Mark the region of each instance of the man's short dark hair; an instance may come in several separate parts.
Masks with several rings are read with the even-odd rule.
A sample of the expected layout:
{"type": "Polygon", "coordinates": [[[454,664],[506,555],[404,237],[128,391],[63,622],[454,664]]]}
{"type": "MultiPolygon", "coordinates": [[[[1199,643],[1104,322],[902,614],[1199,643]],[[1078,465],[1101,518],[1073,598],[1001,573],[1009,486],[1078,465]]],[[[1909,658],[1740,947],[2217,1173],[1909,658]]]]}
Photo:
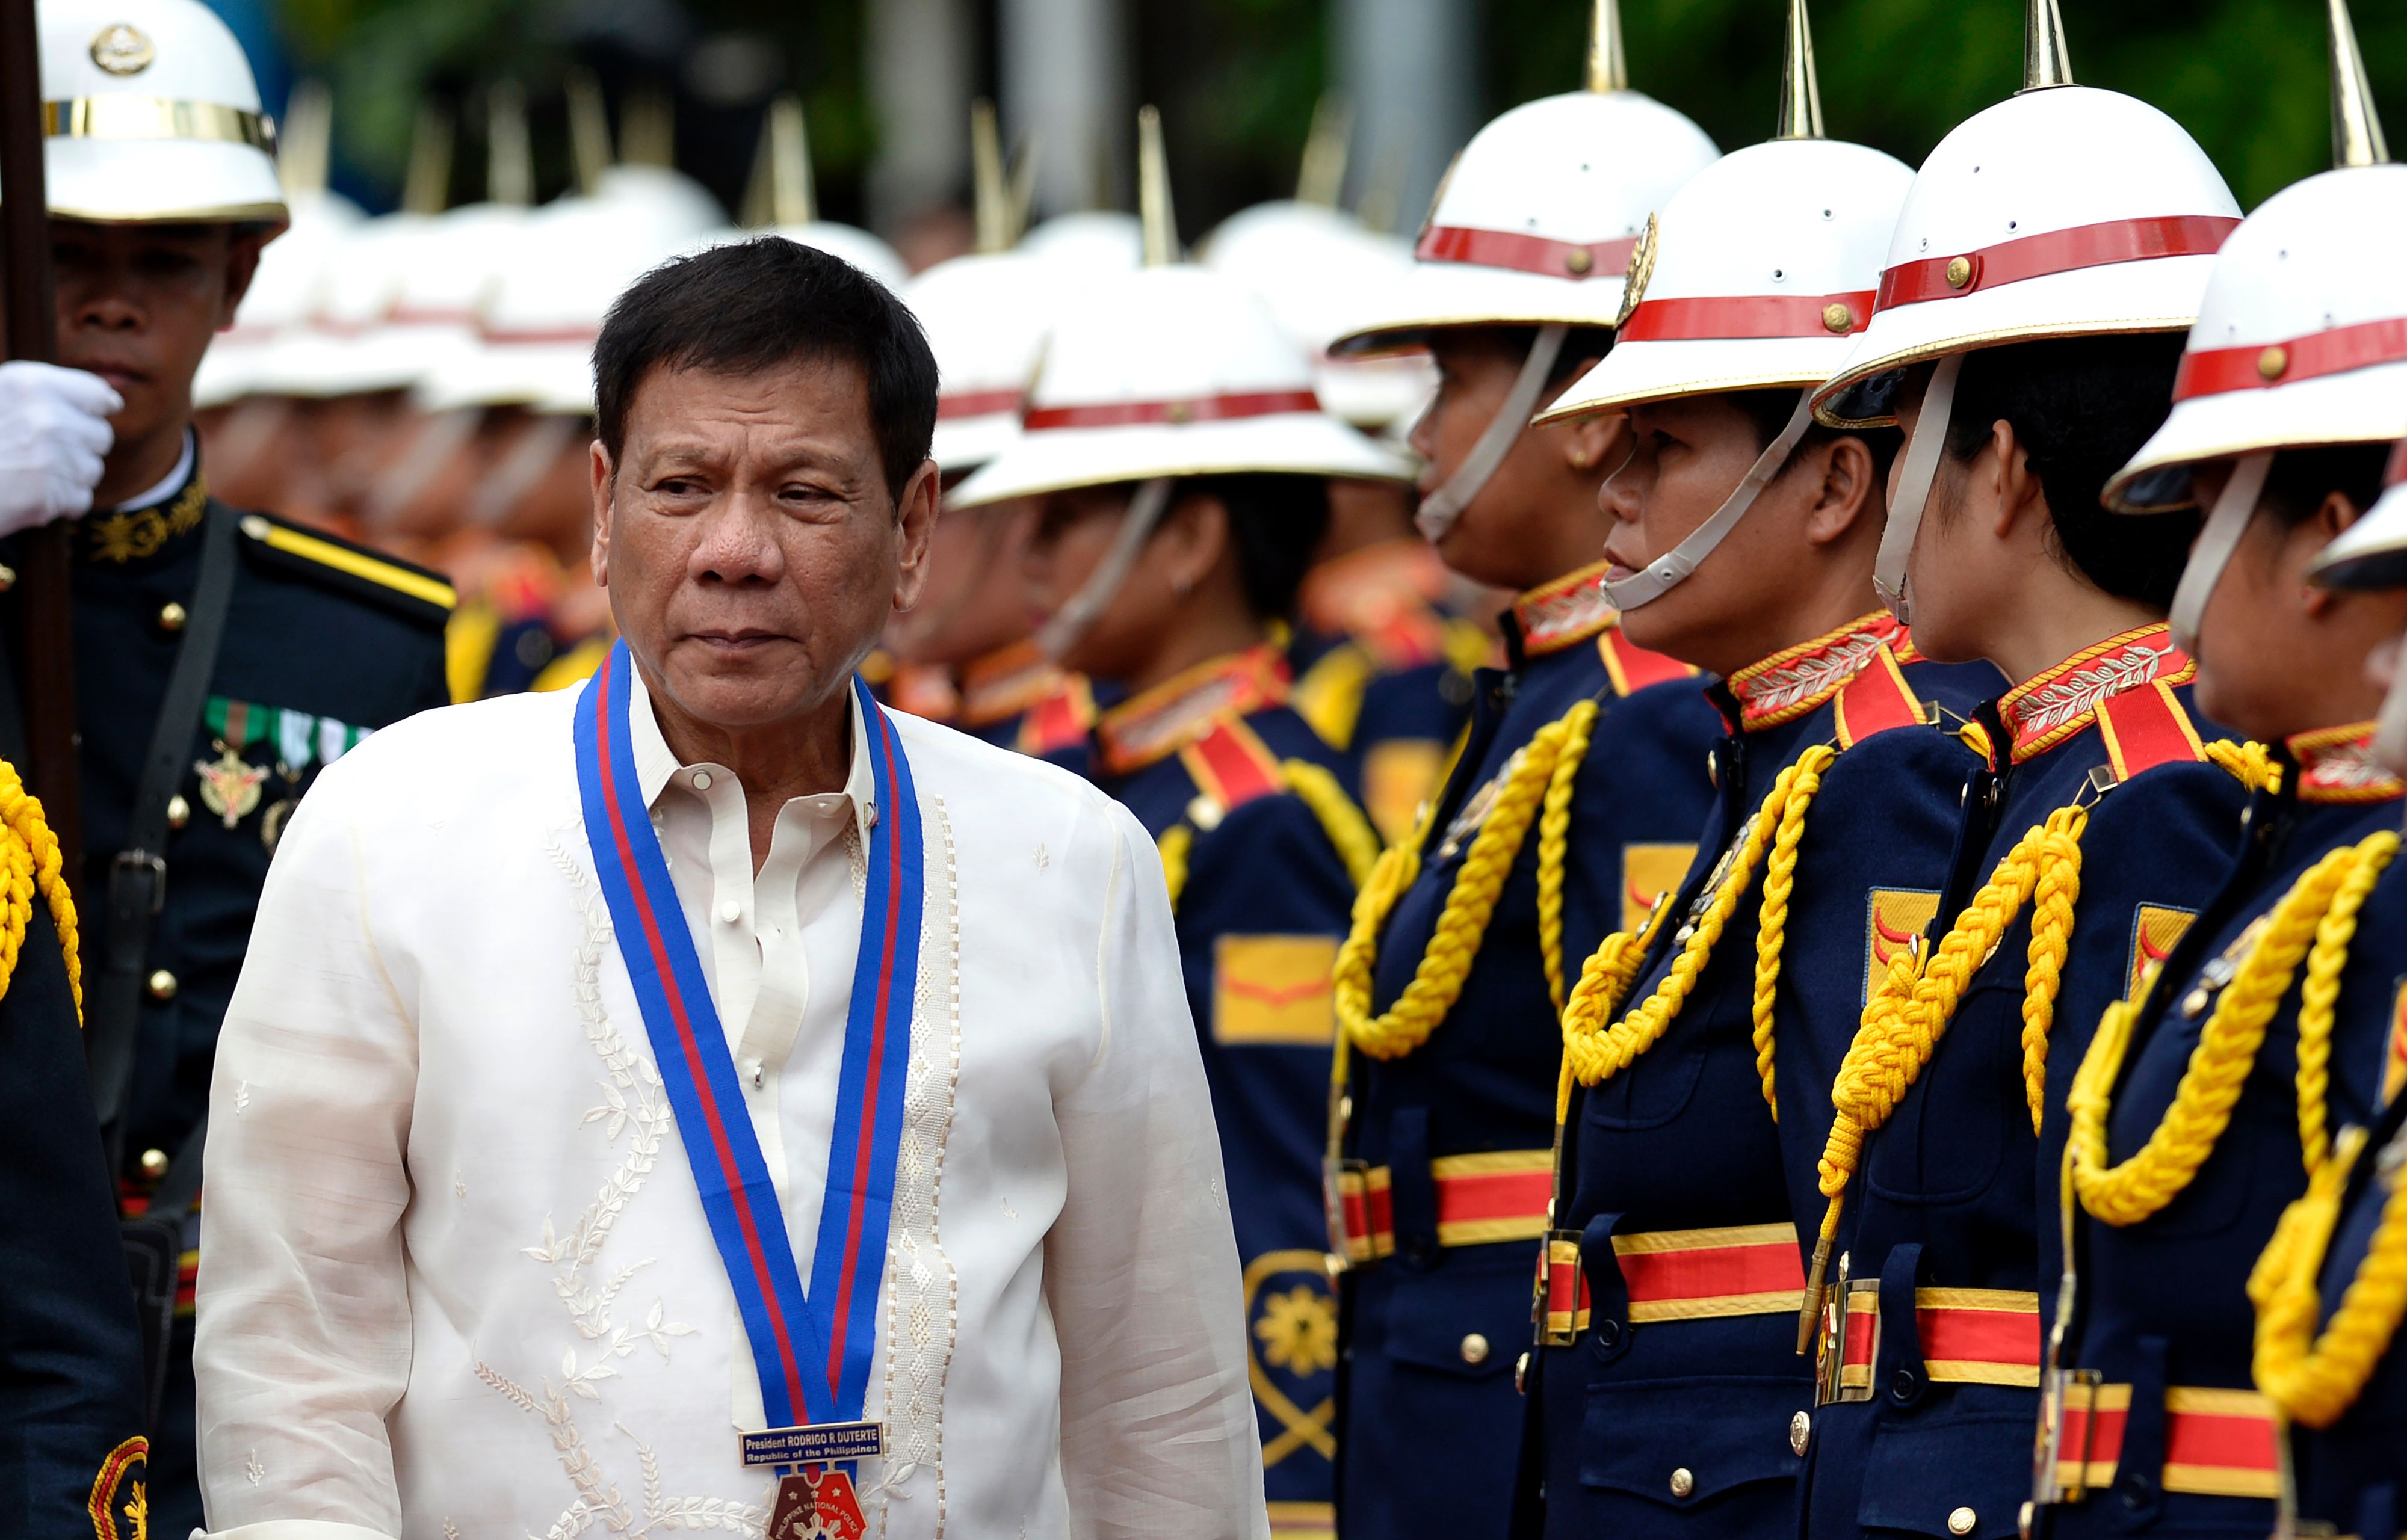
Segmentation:
{"type": "Polygon", "coordinates": [[[2162,609],[2169,606],[2200,521],[2195,512],[2133,516],[2108,513],[2100,501],[2105,483],[2147,440],[2168,417],[2184,335],[2171,332],[2040,340],[1973,351],[1962,363],[1947,438],[1948,454],[1960,463],[1974,459],[2000,419],[2012,424],[2046,499],[2058,550],[2072,570],[2109,594],[2162,609]]]}
{"type": "Polygon", "coordinates": [[[867,381],[869,417],[890,496],[898,500],[911,476],[929,457],[937,403],[938,368],[917,318],[888,289],[841,259],[779,236],[763,236],[672,260],[644,275],[610,305],[593,352],[598,433],[615,464],[623,448],[627,414],[637,388],[655,368],[750,375],[790,363],[838,360],[857,365],[867,381]]]}
{"type": "MultiPolygon", "coordinates": [[[[1873,463],[1873,484],[1872,504],[1876,516],[1887,507],[1887,485],[1890,465],[1902,445],[1902,433],[1894,427],[1835,430],[1816,422],[1810,425],[1798,442],[1799,450],[1853,436],[1863,443],[1873,463]]],[[[1800,391],[1791,388],[1731,392],[1727,398],[1751,419],[1759,455],[1779,436],[1797,408],[1800,391]]]]}

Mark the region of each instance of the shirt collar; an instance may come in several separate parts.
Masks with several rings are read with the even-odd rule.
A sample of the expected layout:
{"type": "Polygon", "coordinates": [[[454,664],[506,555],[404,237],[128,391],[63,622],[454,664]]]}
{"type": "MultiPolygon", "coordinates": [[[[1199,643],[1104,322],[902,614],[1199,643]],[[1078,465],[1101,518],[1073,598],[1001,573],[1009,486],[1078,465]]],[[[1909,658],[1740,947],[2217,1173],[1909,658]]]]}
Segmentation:
{"type": "Polygon", "coordinates": [[[1885,610],[1871,613],[1824,635],[1786,649],[1730,674],[1726,689],[1740,708],[1740,728],[1752,733],[1804,716],[1835,697],[1885,644],[1901,643],[1905,634],[1894,615],[1885,610]]]}
{"type": "Polygon", "coordinates": [[[2083,731],[2095,720],[2100,705],[2113,696],[2161,681],[2171,686],[2186,684],[2195,677],[2195,664],[2172,643],[2168,626],[2158,623],[2127,630],[2087,648],[2004,694],[1998,701],[1999,714],[2011,738],[2010,762],[2022,763],[2083,731]]]}
{"type": "Polygon", "coordinates": [[[2373,758],[2372,742],[2377,724],[2369,721],[2314,730],[2287,738],[2285,744],[2299,766],[2299,800],[2311,803],[2370,803],[2396,799],[2407,794],[2407,784],[2373,758]]]}
{"type": "Polygon", "coordinates": [[[163,503],[183,487],[194,471],[197,456],[195,434],[188,427],[178,461],[165,478],[138,495],[122,502],[110,512],[123,513],[139,511],[163,503]]]}
{"type": "Polygon", "coordinates": [[[1202,663],[1112,708],[1098,723],[1097,733],[1104,767],[1113,774],[1129,774],[1169,756],[1225,721],[1286,702],[1290,680],[1285,657],[1267,643],[1202,663]]]}
{"type": "Polygon", "coordinates": [[[1617,614],[1602,585],[1613,567],[1609,560],[1593,563],[1519,595],[1509,609],[1518,632],[1520,651],[1525,657],[1540,657],[1562,650],[1600,633],[1616,621],[1617,614]]]}
{"type": "MultiPolygon", "coordinates": [[[[688,765],[680,762],[660,730],[640,669],[629,669],[632,685],[629,706],[629,740],[641,794],[648,808],[654,806],[674,777],[698,771],[734,779],[733,770],[708,762],[688,765]]],[[[847,713],[850,724],[849,769],[839,795],[848,800],[854,817],[865,841],[875,802],[876,791],[864,721],[847,687],[847,713]]]]}

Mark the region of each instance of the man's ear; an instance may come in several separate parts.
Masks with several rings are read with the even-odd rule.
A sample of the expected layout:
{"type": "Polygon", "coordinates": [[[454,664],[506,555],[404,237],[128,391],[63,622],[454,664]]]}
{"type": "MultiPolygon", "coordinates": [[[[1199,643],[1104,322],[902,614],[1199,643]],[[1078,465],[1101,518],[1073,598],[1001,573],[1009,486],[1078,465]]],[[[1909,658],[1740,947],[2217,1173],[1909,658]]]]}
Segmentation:
{"type": "Polygon", "coordinates": [[[591,444],[591,459],[593,530],[590,559],[595,583],[606,588],[608,581],[607,565],[611,505],[615,476],[615,468],[605,445],[598,437],[591,444]]]}
{"type": "Polygon", "coordinates": [[[1165,575],[1181,596],[1201,586],[1228,552],[1232,541],[1228,508],[1217,497],[1197,491],[1178,496],[1163,521],[1156,544],[1165,558],[1165,575]]]}
{"type": "Polygon", "coordinates": [[[236,311],[253,281],[263,248],[270,237],[266,232],[235,234],[230,240],[226,261],[226,276],[216,327],[220,332],[234,326],[236,311]]]}
{"type": "MultiPolygon", "coordinates": [[[[2346,493],[2336,489],[2329,491],[2313,517],[2303,527],[2291,532],[2292,547],[2309,553],[2308,560],[2363,516],[2363,512],[2346,493]]],[[[2339,603],[2342,592],[2312,583],[2303,586],[2303,608],[2310,618],[2321,619],[2339,603]]]]}
{"type": "Polygon", "coordinates": [[[1864,522],[1868,513],[1876,517],[1886,513],[1885,490],[1868,445],[1855,433],[1841,433],[1817,445],[1808,445],[1808,452],[1820,451],[1821,484],[1817,499],[1808,513],[1805,533],[1809,544],[1816,546],[1832,544],[1864,522]]]}
{"type": "Polygon", "coordinates": [[[918,602],[927,581],[932,533],[941,508],[941,474],[935,460],[927,459],[914,472],[898,501],[896,514],[899,531],[898,567],[892,603],[894,611],[908,611],[918,602]]]}
{"type": "Polygon", "coordinates": [[[1626,459],[1632,442],[1627,416],[1618,412],[1578,418],[1568,423],[1562,450],[1566,465],[1576,474],[1587,475],[1602,470],[1609,473],[1626,459]]]}

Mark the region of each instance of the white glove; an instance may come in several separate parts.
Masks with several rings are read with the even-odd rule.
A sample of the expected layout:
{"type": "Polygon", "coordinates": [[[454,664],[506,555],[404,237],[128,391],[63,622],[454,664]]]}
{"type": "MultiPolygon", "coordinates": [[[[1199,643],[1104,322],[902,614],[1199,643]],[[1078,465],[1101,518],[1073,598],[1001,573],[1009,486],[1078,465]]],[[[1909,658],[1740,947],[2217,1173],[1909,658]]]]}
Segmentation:
{"type": "Polygon", "coordinates": [[[0,363],[0,537],[88,512],[114,434],[107,417],[123,407],[121,397],[94,374],[21,360],[0,363]]]}

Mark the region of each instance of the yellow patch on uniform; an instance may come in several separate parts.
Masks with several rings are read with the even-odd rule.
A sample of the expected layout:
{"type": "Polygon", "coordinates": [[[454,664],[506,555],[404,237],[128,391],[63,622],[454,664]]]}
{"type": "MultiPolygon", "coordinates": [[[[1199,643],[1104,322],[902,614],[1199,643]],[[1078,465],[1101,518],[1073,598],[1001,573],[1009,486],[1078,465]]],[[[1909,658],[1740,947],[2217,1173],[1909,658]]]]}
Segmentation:
{"type": "Polygon", "coordinates": [[[1421,805],[1435,794],[1446,756],[1445,746],[1435,740],[1396,739],[1369,745],[1361,759],[1361,783],[1364,810],[1386,843],[1393,843],[1411,836],[1421,805]]]}
{"type": "Polygon", "coordinates": [[[1328,1046],[1333,1042],[1335,1022],[1332,980],[1339,941],[1334,937],[1283,935],[1224,935],[1216,941],[1212,1033],[1215,1041],[1226,1045],[1328,1046]]]}
{"type": "Polygon", "coordinates": [[[2386,1042],[2383,1070],[2381,1105],[2387,1107],[2407,1086],[2407,978],[2402,978],[2397,986],[2391,1014],[2391,1024],[2386,1042]]]}
{"type": "Polygon", "coordinates": [[[2137,998],[2142,980],[2150,968],[2161,964],[2170,954],[2195,918],[2196,911],[2174,907],[2143,903],[2134,911],[2127,967],[2125,998],[2137,998]]]}
{"type": "Polygon", "coordinates": [[[1677,894],[1697,853],[1694,843],[1626,843],[1622,854],[1621,929],[1635,934],[1644,925],[1659,896],[1677,894]]]}
{"type": "Polygon", "coordinates": [[[1936,890],[1911,890],[1874,888],[1869,894],[1866,911],[1866,943],[1862,1000],[1868,1002],[1873,987],[1898,956],[1916,938],[1924,935],[1939,911],[1940,895],[1936,890]]]}

